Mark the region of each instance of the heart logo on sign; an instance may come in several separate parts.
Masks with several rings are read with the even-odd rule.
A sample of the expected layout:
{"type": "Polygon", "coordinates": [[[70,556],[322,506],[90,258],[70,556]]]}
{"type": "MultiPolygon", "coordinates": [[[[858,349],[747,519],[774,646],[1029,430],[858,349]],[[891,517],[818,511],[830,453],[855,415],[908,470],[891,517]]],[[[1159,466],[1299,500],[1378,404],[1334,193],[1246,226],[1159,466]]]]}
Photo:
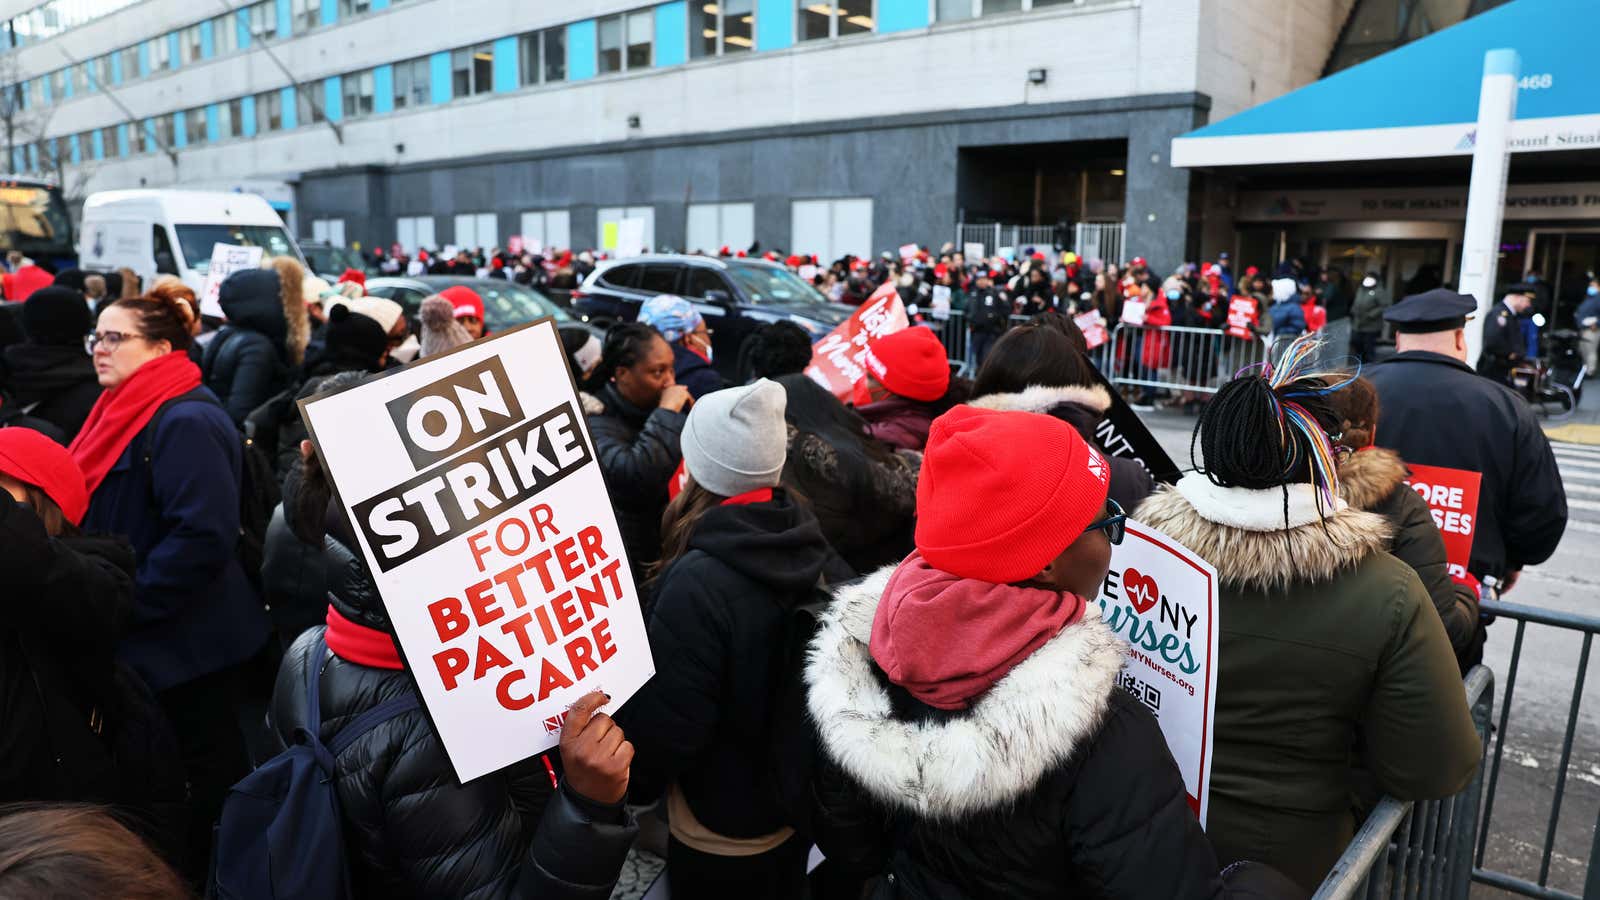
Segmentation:
{"type": "Polygon", "coordinates": [[[1123,592],[1138,613],[1143,614],[1149,611],[1155,604],[1159,596],[1159,589],[1155,579],[1141,573],[1136,569],[1130,568],[1125,571],[1123,581],[1123,592]]]}

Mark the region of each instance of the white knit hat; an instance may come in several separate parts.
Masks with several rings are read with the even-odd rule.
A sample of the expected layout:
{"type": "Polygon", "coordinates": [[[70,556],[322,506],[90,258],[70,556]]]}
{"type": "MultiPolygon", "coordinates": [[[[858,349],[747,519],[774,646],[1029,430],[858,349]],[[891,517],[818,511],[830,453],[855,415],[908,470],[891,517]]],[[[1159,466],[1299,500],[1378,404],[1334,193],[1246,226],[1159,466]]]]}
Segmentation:
{"type": "Polygon", "coordinates": [[[763,378],[745,386],[729,388],[704,395],[693,405],[680,436],[685,469],[695,482],[715,494],[730,497],[778,485],[786,456],[787,428],[784,417],[787,399],[786,391],[776,382],[763,378]]]}

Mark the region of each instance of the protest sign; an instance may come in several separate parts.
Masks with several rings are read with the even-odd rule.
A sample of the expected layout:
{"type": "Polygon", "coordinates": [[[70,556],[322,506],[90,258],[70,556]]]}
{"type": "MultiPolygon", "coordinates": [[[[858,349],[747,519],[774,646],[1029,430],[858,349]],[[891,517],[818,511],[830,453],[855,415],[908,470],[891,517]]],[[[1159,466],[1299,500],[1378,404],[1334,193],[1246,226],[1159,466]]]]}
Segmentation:
{"type": "Polygon", "coordinates": [[[1408,463],[1411,474],[1406,483],[1427,502],[1445,545],[1448,571],[1452,579],[1469,584],[1468,571],[1475,531],[1481,484],[1481,473],[1444,467],[1408,463]]]}
{"type": "Polygon", "coordinates": [[[941,285],[933,285],[931,295],[931,306],[932,314],[935,319],[942,320],[948,319],[951,309],[952,290],[949,286],[941,285]]]}
{"type": "Polygon", "coordinates": [[[517,255],[521,254],[524,249],[524,238],[520,235],[510,235],[507,240],[507,250],[510,254],[517,255]]]}
{"type": "Polygon", "coordinates": [[[615,249],[617,258],[640,256],[644,251],[644,238],[645,220],[641,218],[624,218],[619,222],[615,249]]]}
{"type": "Polygon", "coordinates": [[[899,256],[902,261],[906,261],[916,257],[919,249],[915,242],[898,247],[899,256]]]}
{"type": "Polygon", "coordinates": [[[965,242],[963,248],[963,255],[969,264],[981,263],[985,255],[985,245],[980,242],[965,242]]]}
{"type": "Polygon", "coordinates": [[[427,712],[462,783],[502,768],[556,745],[568,707],[591,690],[609,693],[608,711],[622,705],[654,672],[637,592],[555,324],[543,319],[332,393],[300,401],[301,412],[351,523],[427,712]]]}
{"type": "Polygon", "coordinates": [[[1110,456],[1131,458],[1140,464],[1160,483],[1175,484],[1180,476],[1179,468],[1137,414],[1099,370],[1095,368],[1094,373],[1098,382],[1108,393],[1111,403],[1095,428],[1095,440],[1110,456]]]}
{"type": "Polygon", "coordinates": [[[1141,299],[1128,299],[1124,301],[1121,313],[1121,323],[1130,325],[1142,326],[1145,320],[1147,302],[1141,299]]]}
{"type": "Polygon", "coordinates": [[[1128,644],[1127,660],[1117,682],[1155,716],[1184,780],[1190,806],[1204,828],[1207,821],[1212,757],[1218,645],[1218,591],[1216,571],[1211,565],[1163,533],[1130,519],[1122,543],[1112,548],[1111,565],[1098,600],[1103,620],[1128,644]]]}
{"type": "Polygon", "coordinates": [[[866,369],[864,354],[870,342],[908,327],[909,318],[892,281],[886,281],[843,323],[814,345],[812,360],[805,373],[840,399],[858,404],[865,403],[866,369]]]}
{"type": "Polygon", "coordinates": [[[1248,339],[1253,337],[1258,314],[1256,302],[1252,297],[1234,296],[1229,301],[1226,332],[1233,337],[1241,339],[1248,339]]]}
{"type": "Polygon", "coordinates": [[[1008,263],[1015,261],[1015,248],[1009,246],[1000,248],[996,251],[996,255],[1008,263]]]}
{"type": "Polygon", "coordinates": [[[1097,309],[1074,316],[1074,321],[1084,336],[1088,349],[1092,350],[1105,343],[1108,338],[1108,334],[1103,317],[1097,309]]]}
{"type": "Polygon", "coordinates": [[[200,301],[201,314],[223,318],[224,314],[219,303],[220,286],[227,277],[237,271],[259,267],[263,257],[263,248],[258,246],[243,246],[215,243],[200,301]]]}
{"type": "Polygon", "coordinates": [[[819,267],[811,264],[805,264],[798,267],[797,275],[803,280],[810,283],[816,278],[819,273],[819,267]]]}

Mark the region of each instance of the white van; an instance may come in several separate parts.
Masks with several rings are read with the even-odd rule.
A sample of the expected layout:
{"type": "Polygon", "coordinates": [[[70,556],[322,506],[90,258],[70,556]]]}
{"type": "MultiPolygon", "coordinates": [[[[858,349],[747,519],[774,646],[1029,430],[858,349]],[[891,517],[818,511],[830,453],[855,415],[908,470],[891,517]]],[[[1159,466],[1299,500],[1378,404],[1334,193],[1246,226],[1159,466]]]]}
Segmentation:
{"type": "Polygon", "coordinates": [[[93,193],[86,199],[79,233],[79,268],[91,271],[109,271],[123,266],[131,269],[148,283],[158,274],[176,274],[198,294],[202,293],[215,243],[262,247],[266,256],[290,255],[304,263],[304,257],[276,211],[261,197],[251,193],[174,190],[122,190],[93,193]]]}

